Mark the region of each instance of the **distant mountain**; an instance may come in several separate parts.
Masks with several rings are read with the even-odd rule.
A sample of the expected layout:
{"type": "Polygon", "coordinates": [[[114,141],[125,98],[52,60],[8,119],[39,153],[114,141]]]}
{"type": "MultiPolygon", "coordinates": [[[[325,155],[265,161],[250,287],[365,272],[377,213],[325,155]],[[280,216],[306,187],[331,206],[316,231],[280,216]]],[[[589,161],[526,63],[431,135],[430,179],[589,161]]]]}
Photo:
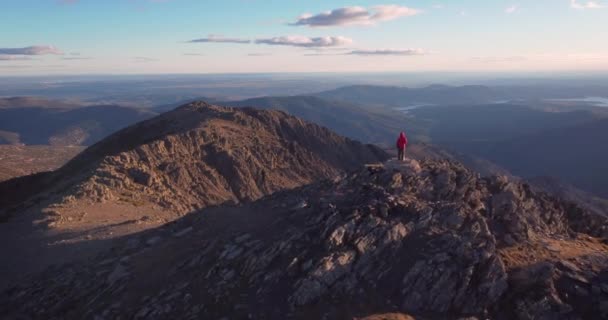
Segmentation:
{"type": "Polygon", "coordinates": [[[377,143],[391,143],[397,137],[399,132],[405,130],[416,132],[422,131],[414,128],[419,123],[408,121],[407,117],[400,112],[389,110],[371,108],[354,103],[342,101],[324,99],[312,96],[291,96],[287,97],[266,97],[220,103],[227,105],[239,107],[249,106],[258,108],[282,110],[291,114],[324,126],[338,133],[361,141],[377,143]]]}
{"type": "Polygon", "coordinates": [[[452,152],[457,152],[486,159],[503,167],[518,176],[528,178],[540,176],[553,176],[577,187],[604,197],[608,196],[608,149],[603,146],[608,145],[608,119],[598,118],[596,113],[585,111],[559,112],[546,112],[524,106],[501,104],[495,105],[432,107],[417,109],[410,112],[413,117],[428,124],[427,131],[430,141],[452,152]]]}
{"type": "Polygon", "coordinates": [[[426,131],[433,142],[444,144],[456,143],[461,144],[470,144],[465,151],[468,152],[478,144],[495,143],[553,129],[564,128],[592,122],[599,118],[593,113],[586,111],[556,112],[547,112],[527,106],[510,104],[497,104],[493,105],[477,105],[441,106],[420,108],[408,112],[416,121],[423,121],[427,124],[426,131]]]}
{"type": "Polygon", "coordinates": [[[49,145],[90,145],[110,134],[133,123],[152,117],[157,113],[148,110],[114,105],[84,106],[57,101],[37,98],[8,98],[0,100],[0,143],[6,144],[49,145]]]}
{"type": "Polygon", "coordinates": [[[608,88],[604,86],[558,85],[553,86],[532,84],[527,86],[516,85],[506,86],[491,86],[473,85],[457,86],[435,85],[419,88],[413,88],[393,86],[358,85],[343,87],[318,93],[313,95],[324,98],[358,103],[378,107],[410,107],[414,105],[469,105],[486,104],[507,101],[528,101],[543,102],[547,99],[556,98],[567,98],[574,99],[592,96],[601,97],[606,97],[608,88]]]}
{"type": "Polygon", "coordinates": [[[373,106],[394,107],[408,107],[413,105],[426,104],[448,105],[489,103],[500,98],[492,88],[483,86],[473,85],[455,87],[442,85],[434,85],[422,88],[413,88],[390,86],[355,85],[336,89],[315,94],[316,96],[328,99],[345,101],[373,106]]]}
{"type": "Polygon", "coordinates": [[[214,103],[218,101],[218,100],[214,98],[204,97],[196,97],[198,98],[193,98],[181,100],[179,101],[147,108],[149,110],[159,113],[170,111],[182,105],[198,101],[205,101],[209,103],[214,103]]]}
{"type": "Polygon", "coordinates": [[[44,98],[38,97],[11,97],[7,98],[0,98],[0,109],[25,108],[38,108],[61,109],[71,109],[81,107],[79,104],[65,101],[61,100],[52,100],[44,98]]]}

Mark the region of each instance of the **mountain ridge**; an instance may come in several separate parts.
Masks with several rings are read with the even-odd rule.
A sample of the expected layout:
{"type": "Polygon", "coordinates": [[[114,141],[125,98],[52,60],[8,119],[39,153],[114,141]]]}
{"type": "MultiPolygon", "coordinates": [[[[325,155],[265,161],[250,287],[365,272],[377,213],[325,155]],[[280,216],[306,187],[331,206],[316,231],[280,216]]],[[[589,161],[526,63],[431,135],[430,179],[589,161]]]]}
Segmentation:
{"type": "Polygon", "coordinates": [[[221,200],[232,201],[251,200],[286,186],[293,187],[338,174],[341,168],[351,168],[366,161],[386,160],[386,154],[380,149],[338,136],[327,129],[301,120],[280,111],[260,111],[249,108],[233,108],[219,107],[202,102],[194,102],[119,131],[85,150],[61,168],[43,178],[43,185],[50,185],[61,180],[63,187],[56,185],[55,189],[74,189],[59,202],[70,202],[77,198],[86,198],[101,202],[116,198],[115,193],[120,189],[125,197],[137,197],[147,193],[150,201],[162,206],[171,206],[181,212],[191,211],[190,200],[183,200],[189,204],[181,205],[172,198],[178,195],[188,198],[186,194],[192,195],[200,201],[216,204],[221,200]],[[203,194],[191,194],[190,186],[174,184],[188,184],[196,182],[209,187],[205,190],[210,198],[205,200],[203,194]],[[166,177],[170,171],[172,179],[159,181],[156,177],[166,177]],[[154,194],[161,194],[170,193],[160,201],[154,194]],[[242,181],[243,185],[233,184],[234,180],[242,181]]]}
{"type": "Polygon", "coordinates": [[[83,316],[153,318],[176,317],[294,319],[344,319],[396,312],[426,319],[460,319],[464,318],[517,319],[569,317],[585,319],[608,315],[605,303],[608,285],[608,230],[605,217],[594,215],[569,203],[532,190],[525,184],[510,181],[505,177],[482,178],[455,162],[429,160],[420,162],[410,160],[374,165],[332,181],[328,180],[294,190],[279,192],[243,206],[210,208],[197,215],[189,215],[173,223],[122,239],[112,252],[106,252],[84,264],[51,268],[3,293],[0,299],[0,310],[7,315],[15,316],[77,318],[83,316]]]}

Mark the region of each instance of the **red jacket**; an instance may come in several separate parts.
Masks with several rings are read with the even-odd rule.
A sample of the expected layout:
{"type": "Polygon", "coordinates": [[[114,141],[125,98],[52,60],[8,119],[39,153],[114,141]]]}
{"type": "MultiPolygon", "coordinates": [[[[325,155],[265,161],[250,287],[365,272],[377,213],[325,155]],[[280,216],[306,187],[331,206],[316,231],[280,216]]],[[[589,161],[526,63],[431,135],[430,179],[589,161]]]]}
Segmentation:
{"type": "Polygon", "coordinates": [[[408,143],[408,140],[404,132],[401,132],[399,137],[396,143],[397,148],[403,150],[405,149],[408,143]]]}

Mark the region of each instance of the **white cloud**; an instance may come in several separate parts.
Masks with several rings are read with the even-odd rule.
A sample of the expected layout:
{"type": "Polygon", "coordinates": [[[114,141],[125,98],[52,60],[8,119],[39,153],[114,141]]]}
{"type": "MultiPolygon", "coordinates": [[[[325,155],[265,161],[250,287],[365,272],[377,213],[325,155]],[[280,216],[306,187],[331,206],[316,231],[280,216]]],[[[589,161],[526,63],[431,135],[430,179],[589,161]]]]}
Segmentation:
{"type": "Polygon", "coordinates": [[[353,43],[352,39],[347,38],[339,36],[335,37],[331,36],[319,37],[291,36],[284,36],[282,37],[277,37],[261,39],[258,39],[254,42],[257,44],[276,45],[287,46],[292,46],[309,48],[326,47],[333,47],[347,45],[353,43]]]}
{"type": "Polygon", "coordinates": [[[303,14],[291,25],[296,26],[322,27],[335,26],[364,25],[373,25],[378,22],[394,20],[403,17],[412,16],[421,13],[420,10],[398,5],[380,5],[374,6],[369,9],[357,6],[340,8],[314,15],[310,14],[303,14]]]}
{"type": "Polygon", "coordinates": [[[430,53],[426,50],[420,49],[380,49],[376,50],[355,50],[346,54],[349,55],[372,56],[384,55],[405,56],[413,56],[426,55],[430,53]]]}
{"type": "Polygon", "coordinates": [[[238,38],[230,38],[224,37],[220,35],[209,35],[208,37],[204,38],[196,39],[188,41],[190,43],[229,43],[246,44],[251,43],[251,40],[238,38]]]}
{"type": "Polygon", "coordinates": [[[519,6],[517,5],[513,5],[511,6],[510,6],[505,9],[505,13],[510,14],[512,14],[516,12],[517,10],[518,12],[519,6]]]}
{"type": "Polygon", "coordinates": [[[592,1],[580,2],[577,0],[571,0],[570,2],[571,8],[579,10],[590,9],[598,9],[605,8],[605,5],[597,1],[592,1]]]}
{"type": "Polygon", "coordinates": [[[435,4],[431,6],[433,7],[431,8],[436,9],[443,9],[446,7],[442,4],[435,4]]]}
{"type": "Polygon", "coordinates": [[[60,50],[52,46],[29,46],[31,47],[15,48],[0,48],[0,55],[47,55],[51,54],[58,55],[64,54],[60,50]]]}

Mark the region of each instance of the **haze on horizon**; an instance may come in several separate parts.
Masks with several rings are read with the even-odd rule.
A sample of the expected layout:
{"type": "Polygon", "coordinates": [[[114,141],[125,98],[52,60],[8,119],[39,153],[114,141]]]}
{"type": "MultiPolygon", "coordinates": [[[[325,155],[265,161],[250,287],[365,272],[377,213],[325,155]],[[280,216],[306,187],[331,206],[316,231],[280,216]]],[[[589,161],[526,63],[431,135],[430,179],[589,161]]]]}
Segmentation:
{"type": "Polygon", "coordinates": [[[608,9],[608,1],[562,0],[481,1],[477,0],[450,1],[343,1],[339,0],[323,1],[236,0],[216,1],[176,0],[9,0],[2,3],[0,13],[0,74],[5,75],[215,73],[297,72],[404,72],[449,71],[486,72],[577,71],[581,72],[608,71],[608,42],[604,41],[608,9]]]}

